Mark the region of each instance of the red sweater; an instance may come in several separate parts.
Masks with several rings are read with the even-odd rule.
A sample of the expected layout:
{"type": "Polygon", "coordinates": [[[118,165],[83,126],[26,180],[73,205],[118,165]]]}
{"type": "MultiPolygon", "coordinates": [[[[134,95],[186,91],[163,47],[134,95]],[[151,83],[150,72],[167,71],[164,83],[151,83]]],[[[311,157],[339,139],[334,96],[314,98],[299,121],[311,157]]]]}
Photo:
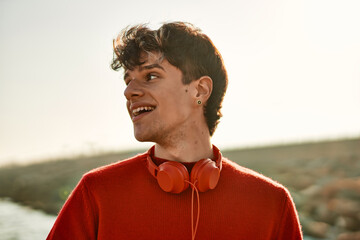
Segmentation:
{"type": "MultiPolygon", "coordinates": [[[[159,186],[156,180],[147,169],[146,162],[147,153],[111,165],[96,169],[84,175],[61,210],[47,240],[88,240],[97,239],[101,240],[122,239],[160,239],[182,240],[191,239],[191,188],[180,194],[165,193],[159,186]]],[[[216,188],[200,194],[200,216],[196,239],[223,239],[264,240],[268,239],[285,240],[297,240],[302,239],[298,217],[292,200],[288,191],[281,185],[253,171],[240,166],[228,160],[223,157],[220,179],[216,188]]]]}

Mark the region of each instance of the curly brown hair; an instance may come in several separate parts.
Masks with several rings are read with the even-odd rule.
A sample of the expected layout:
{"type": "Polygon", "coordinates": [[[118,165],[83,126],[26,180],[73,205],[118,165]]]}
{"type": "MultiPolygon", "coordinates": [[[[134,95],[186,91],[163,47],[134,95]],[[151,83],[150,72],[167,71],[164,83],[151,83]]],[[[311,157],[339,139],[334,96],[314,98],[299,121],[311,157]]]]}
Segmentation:
{"type": "Polygon", "coordinates": [[[222,102],[227,88],[228,80],[227,73],[221,55],[208,36],[203,33],[200,29],[195,27],[190,23],[178,22],[172,22],[163,24],[158,30],[152,30],[145,25],[138,25],[124,29],[114,41],[114,53],[111,65],[113,70],[118,70],[122,68],[131,70],[136,66],[143,64],[141,61],[141,54],[152,52],[161,53],[163,58],[167,60],[168,62],[182,71],[184,84],[188,84],[194,80],[198,79],[203,76],[209,76],[213,82],[213,89],[210,97],[204,107],[204,114],[209,130],[210,136],[212,136],[222,115],[220,110],[222,106],[222,102]]]}

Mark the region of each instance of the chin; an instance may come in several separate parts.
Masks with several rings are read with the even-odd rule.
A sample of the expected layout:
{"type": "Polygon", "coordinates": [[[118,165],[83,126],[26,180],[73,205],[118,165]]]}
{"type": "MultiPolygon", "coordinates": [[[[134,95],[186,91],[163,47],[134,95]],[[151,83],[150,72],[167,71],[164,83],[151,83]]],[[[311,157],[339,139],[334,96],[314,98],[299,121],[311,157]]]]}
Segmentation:
{"type": "Polygon", "coordinates": [[[134,128],[134,135],[137,141],[142,142],[157,142],[157,140],[161,139],[161,135],[157,134],[159,133],[153,130],[154,129],[146,128],[134,128]]]}
{"type": "Polygon", "coordinates": [[[140,142],[150,142],[150,141],[144,138],[136,137],[135,135],[136,140],[140,142]]]}
{"type": "Polygon", "coordinates": [[[134,135],[137,141],[142,142],[151,142],[151,138],[150,138],[144,134],[134,132],[134,135]]]}

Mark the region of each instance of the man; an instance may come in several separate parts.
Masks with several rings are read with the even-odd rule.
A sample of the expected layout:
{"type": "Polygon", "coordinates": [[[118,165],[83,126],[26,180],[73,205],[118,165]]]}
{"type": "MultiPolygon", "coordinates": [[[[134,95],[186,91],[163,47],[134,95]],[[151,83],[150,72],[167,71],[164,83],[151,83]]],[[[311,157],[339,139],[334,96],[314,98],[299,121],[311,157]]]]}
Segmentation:
{"type": "Polygon", "coordinates": [[[284,187],[261,175],[238,165],[223,157],[218,149],[212,145],[210,139],[221,117],[220,108],[227,86],[227,74],[220,54],[208,37],[192,25],[180,22],[166,23],[157,30],[151,30],[142,24],[123,31],[114,42],[114,58],[112,65],[113,70],[124,69],[124,79],[127,86],[124,93],[130,117],[133,123],[135,136],[138,141],[148,141],[156,143],[148,152],[120,162],[94,170],[85,174],[63,207],[47,239],[220,239],[302,239],[298,217],[289,193],[284,187]]]}

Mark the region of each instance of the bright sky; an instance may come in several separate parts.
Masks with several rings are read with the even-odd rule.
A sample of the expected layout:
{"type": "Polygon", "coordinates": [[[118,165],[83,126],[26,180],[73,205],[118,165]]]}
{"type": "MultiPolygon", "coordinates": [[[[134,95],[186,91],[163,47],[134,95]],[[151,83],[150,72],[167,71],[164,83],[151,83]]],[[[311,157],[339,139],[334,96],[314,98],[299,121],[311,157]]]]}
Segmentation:
{"type": "Polygon", "coordinates": [[[152,143],[138,143],[133,136],[132,125],[125,108],[124,87],[121,74],[113,71],[109,67],[112,57],[112,40],[120,30],[128,25],[146,22],[157,28],[161,22],[178,20],[191,22],[202,29],[211,38],[222,54],[229,74],[229,87],[223,106],[223,118],[213,138],[213,143],[222,148],[226,148],[360,135],[360,0],[310,0],[306,1],[280,0],[225,1],[193,0],[174,1],[164,0],[142,1],[102,0],[65,0],[61,1],[37,0],[0,0],[0,164],[7,162],[21,162],[42,158],[112,150],[120,150],[149,147],[152,143]]]}

